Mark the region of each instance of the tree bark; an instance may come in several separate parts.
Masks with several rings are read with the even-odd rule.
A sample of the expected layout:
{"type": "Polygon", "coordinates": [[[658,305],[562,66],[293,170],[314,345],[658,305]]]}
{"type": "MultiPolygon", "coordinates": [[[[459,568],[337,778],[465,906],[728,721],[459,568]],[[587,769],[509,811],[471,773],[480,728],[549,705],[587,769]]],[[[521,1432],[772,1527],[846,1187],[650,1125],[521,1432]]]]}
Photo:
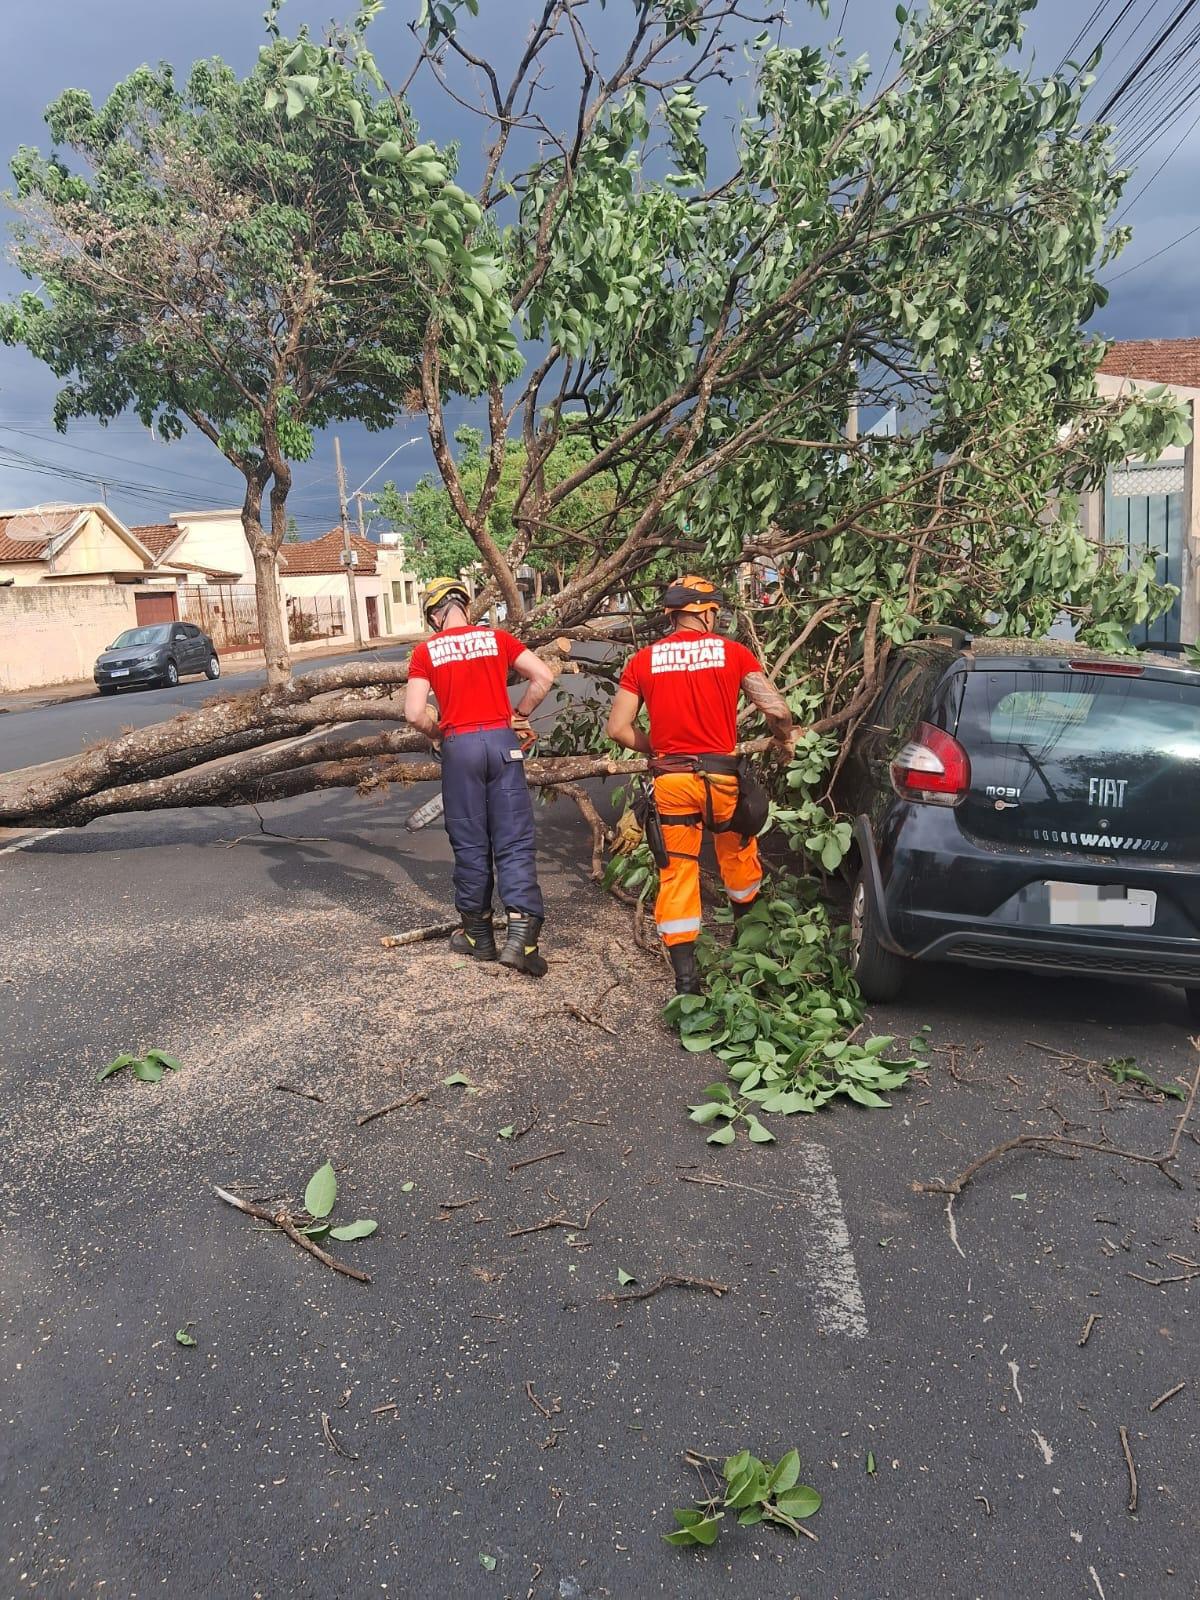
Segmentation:
{"type": "Polygon", "coordinates": [[[255,572],[256,600],[260,635],[266,666],[267,681],[270,686],[286,683],[290,677],[290,649],[284,625],[275,553],[265,533],[260,528],[257,537],[250,540],[255,572]]]}

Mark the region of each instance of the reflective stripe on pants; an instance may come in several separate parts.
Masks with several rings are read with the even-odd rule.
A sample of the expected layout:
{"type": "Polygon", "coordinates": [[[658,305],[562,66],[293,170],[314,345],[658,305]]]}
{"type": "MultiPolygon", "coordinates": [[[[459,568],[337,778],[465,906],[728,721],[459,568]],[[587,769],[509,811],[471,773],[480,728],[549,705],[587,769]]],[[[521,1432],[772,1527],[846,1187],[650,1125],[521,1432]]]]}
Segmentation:
{"type": "MultiPolygon", "coordinates": [[[[657,930],[666,946],[695,941],[701,925],[699,861],[703,832],[701,824],[673,824],[671,814],[699,813],[706,817],[710,791],[714,821],[727,821],[736,806],[738,789],[736,777],[710,774],[706,782],[699,774],[684,773],[659,776],[654,779],[655,796],[662,823],[665,847],[671,856],[667,866],[661,869],[655,910],[657,930]]],[[[720,876],[731,899],[746,905],[755,899],[762,883],[762,868],[756,838],[743,843],[741,834],[720,831],[713,836],[720,876]]]]}
{"type": "Polygon", "coordinates": [[[490,913],[494,883],[498,882],[503,907],[541,918],[545,910],[536,871],[533,809],[518,741],[510,728],[449,735],[442,744],[442,785],[445,827],[454,851],[454,904],[460,912],[490,913]]]}

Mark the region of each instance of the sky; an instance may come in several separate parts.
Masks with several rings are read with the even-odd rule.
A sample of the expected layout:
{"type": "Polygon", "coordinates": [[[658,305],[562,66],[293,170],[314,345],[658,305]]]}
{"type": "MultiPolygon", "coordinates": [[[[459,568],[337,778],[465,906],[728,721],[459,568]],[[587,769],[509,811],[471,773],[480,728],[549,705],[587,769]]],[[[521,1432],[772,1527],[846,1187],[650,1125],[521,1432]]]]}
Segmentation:
{"type": "MultiPolygon", "coordinates": [[[[0,166],[23,144],[49,145],[43,109],[63,88],[82,87],[101,100],[117,81],[144,62],[170,61],[181,74],[196,59],[219,54],[243,71],[252,65],[262,39],[263,0],[0,0],[0,50],[9,67],[0,106],[0,166]]],[[[57,380],[25,353],[0,347],[0,509],[104,497],[128,523],[162,522],[176,511],[240,504],[240,478],[207,442],[194,436],[169,445],[156,440],[131,416],[104,427],[83,420],[60,436],[49,422],[57,380]]],[[[1106,336],[1127,339],[1200,335],[1200,98],[1148,151],[1127,192],[1134,241],[1110,273],[1112,299],[1095,324],[1106,336]],[[1198,234],[1176,244],[1194,226],[1198,234]]],[[[1137,0],[1123,12],[1115,0],[1042,0],[1028,22],[1026,56],[1046,74],[1057,66],[1080,29],[1095,14],[1090,43],[1107,22],[1121,15],[1096,92],[1102,98],[1118,86],[1146,43],[1181,9],[1180,0],[1137,0]]],[[[418,422],[403,419],[396,429],[377,435],[350,424],[339,429],[350,491],[391,478],[404,490],[433,464],[418,422]],[[382,472],[375,469],[398,446],[401,452],[382,472]]],[[[878,65],[887,59],[896,31],[894,0],[831,0],[831,24],[821,24],[804,0],[788,0],[784,43],[823,42],[840,20],[852,56],[864,52],[878,65]]],[[[297,465],[291,505],[303,537],[319,535],[339,520],[331,434],[325,434],[308,462],[297,465]]],[[[480,0],[480,18],[471,25],[471,47],[498,66],[510,62],[542,0],[480,0]]],[[[442,98],[424,74],[411,97],[426,137],[461,140],[466,171],[479,159],[482,122],[442,98]]],[[[419,0],[390,0],[373,33],[374,50],[389,80],[399,81],[412,57],[407,25],[419,10],[419,0]]],[[[1158,107],[1188,93],[1192,68],[1200,80],[1200,28],[1195,47],[1146,104],[1131,107],[1126,133],[1131,145],[1158,107]]],[[[287,0],[282,19],[285,33],[307,21],[318,32],[333,14],[348,15],[354,0],[287,0]]],[[[608,10],[588,9],[599,25],[619,29],[628,0],[609,0],[608,10]]],[[[0,266],[0,295],[10,297],[26,285],[7,259],[0,266]]],[[[572,113],[551,88],[541,106],[547,120],[572,113]]],[[[728,120],[749,86],[736,84],[721,110],[728,120]]],[[[448,411],[451,425],[473,418],[470,403],[458,402],[448,411]]],[[[1188,24],[1171,38],[1170,49],[1188,44],[1188,24]]]]}

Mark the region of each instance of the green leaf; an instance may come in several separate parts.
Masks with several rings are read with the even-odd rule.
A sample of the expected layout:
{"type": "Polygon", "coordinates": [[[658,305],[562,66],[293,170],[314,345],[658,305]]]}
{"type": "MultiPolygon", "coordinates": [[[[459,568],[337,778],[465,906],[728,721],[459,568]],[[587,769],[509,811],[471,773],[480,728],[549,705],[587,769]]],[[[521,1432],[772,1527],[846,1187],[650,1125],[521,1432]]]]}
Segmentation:
{"type": "Polygon", "coordinates": [[[776,1465],[768,1480],[768,1491],[773,1494],[791,1489],[798,1481],[800,1468],[800,1459],[797,1451],[793,1448],[783,1456],[776,1465]]]}
{"type": "Polygon", "coordinates": [[[724,1126],[708,1136],[706,1143],[721,1145],[728,1145],[735,1141],[735,1126],[733,1122],[727,1122],[724,1126]]]}
{"type": "Polygon", "coordinates": [[[121,1054],[100,1071],[97,1075],[97,1081],[103,1081],[108,1077],[125,1068],[133,1065],[139,1058],[131,1054],[121,1054]]]}
{"type": "Polygon", "coordinates": [[[873,1452],[868,1451],[866,1458],[866,1473],[869,1475],[874,1475],[876,1471],[876,1464],[873,1452]]]}
{"type": "Polygon", "coordinates": [[[713,1033],[682,1034],[680,1038],[681,1045],[690,1052],[699,1053],[710,1049],[725,1037],[724,1033],[713,1033]]]}
{"type": "Polygon", "coordinates": [[[406,1193],[412,1192],[415,1187],[415,1183],[411,1180],[404,1182],[401,1186],[401,1192],[406,1193]]]}
{"type": "Polygon", "coordinates": [[[752,1114],[747,1114],[746,1119],[750,1141],[759,1144],[775,1142],[775,1135],[759,1121],[757,1117],[752,1114]]]}
{"type": "Polygon", "coordinates": [[[514,1135],[515,1129],[515,1125],[507,1125],[497,1130],[497,1137],[503,1139],[511,1139],[514,1135]]]}
{"type": "Polygon", "coordinates": [[[141,1081],[155,1083],[159,1082],[162,1078],[164,1069],[158,1062],[145,1059],[134,1060],[132,1071],[135,1078],[141,1081]]]}
{"type": "Polygon", "coordinates": [[[689,1120],[699,1124],[709,1123],[719,1116],[726,1113],[728,1108],[717,1101],[707,1101],[689,1107],[690,1116],[689,1120]]]}
{"type": "Polygon", "coordinates": [[[813,1515],[819,1509],[822,1502],[820,1494],[810,1486],[800,1485],[775,1496],[775,1504],[787,1515],[798,1520],[802,1520],[813,1515]]]}
{"type": "Polygon", "coordinates": [[[720,1519],[716,1515],[702,1520],[688,1530],[692,1539],[703,1546],[710,1546],[715,1542],[720,1530],[720,1519]]]}
{"type": "Polygon", "coordinates": [[[849,1097],[862,1105],[875,1108],[888,1108],[890,1103],[875,1092],[851,1081],[846,1081],[842,1086],[849,1097]]]}
{"type": "Polygon", "coordinates": [[[307,1227],[302,1230],[306,1236],[318,1240],[326,1238],[330,1232],[330,1225],[326,1222],[322,1222],[307,1227]]]}
{"type": "Polygon", "coordinates": [[[375,1219],[358,1219],[352,1223],[332,1228],[329,1233],[332,1238],[341,1241],[352,1241],[368,1237],[376,1231],[378,1224],[375,1219]]]}
{"type": "Polygon", "coordinates": [[[151,1049],[146,1054],[145,1059],[158,1062],[164,1067],[173,1071],[181,1070],[182,1064],[180,1060],[164,1051],[157,1049],[151,1049]]]}
{"type": "Polygon", "coordinates": [[[743,1509],[759,1498],[759,1465],[753,1461],[729,1483],[725,1501],[726,1505],[734,1509],[743,1509]]]}
{"type": "Polygon", "coordinates": [[[463,1073],[459,1072],[455,1072],[443,1079],[442,1082],[444,1086],[459,1086],[470,1087],[469,1081],[463,1073]]]}
{"type": "Polygon", "coordinates": [[[185,1327],[177,1330],[175,1336],[176,1342],[181,1346],[191,1348],[196,1347],[197,1341],[190,1334],[185,1327]]]}
{"type": "Polygon", "coordinates": [[[304,1198],[304,1207],[313,1218],[325,1218],[332,1209],[337,1195],[337,1183],[335,1174],[331,1164],[327,1162],[311,1176],[306,1188],[304,1198]]]}
{"type": "Polygon", "coordinates": [[[486,1570],[490,1572],[495,1570],[497,1566],[497,1558],[490,1554],[481,1552],[478,1559],[481,1566],[486,1570]]]}
{"type": "Polygon", "coordinates": [[[723,1465],[722,1471],[727,1483],[731,1483],[736,1478],[742,1475],[752,1463],[754,1459],[748,1449],[743,1450],[726,1459],[723,1465]]]}
{"type": "Polygon", "coordinates": [[[754,1505],[742,1511],[738,1517],[739,1526],[751,1526],[760,1522],[763,1518],[762,1506],[754,1505]]]}
{"type": "Polygon", "coordinates": [[[617,1275],[618,1284],[622,1287],[639,1282],[634,1275],[627,1272],[624,1269],[618,1268],[617,1275]]]}

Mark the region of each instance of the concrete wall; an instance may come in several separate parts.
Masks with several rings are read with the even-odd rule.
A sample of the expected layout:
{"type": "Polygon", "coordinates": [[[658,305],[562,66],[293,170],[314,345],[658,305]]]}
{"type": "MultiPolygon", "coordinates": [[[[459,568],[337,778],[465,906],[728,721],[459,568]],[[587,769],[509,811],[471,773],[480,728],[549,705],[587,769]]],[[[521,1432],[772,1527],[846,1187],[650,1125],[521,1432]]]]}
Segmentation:
{"type": "Polygon", "coordinates": [[[251,584],[255,582],[253,559],[242,527],[240,510],[234,509],[197,512],[173,512],[170,519],[184,530],[184,538],[173,550],[166,564],[171,565],[174,559],[225,573],[235,573],[239,576],[232,581],[251,584]]]}
{"type": "MultiPolygon", "coordinates": [[[[280,587],[285,600],[289,597],[332,597],[341,600],[346,627],[345,638],[353,639],[353,627],[349,614],[350,596],[346,575],[340,572],[336,574],[290,575],[285,572],[280,575],[280,587]]],[[[378,603],[379,635],[383,637],[396,630],[393,607],[384,605],[385,583],[378,575],[356,574],[356,591],[361,632],[364,642],[369,636],[366,600],[370,596],[376,596],[378,603]]]]}
{"type": "Polygon", "coordinates": [[[136,625],[134,587],[63,583],[0,587],[0,689],[11,691],[89,678],[97,655],[124,629],[136,625]]]}

